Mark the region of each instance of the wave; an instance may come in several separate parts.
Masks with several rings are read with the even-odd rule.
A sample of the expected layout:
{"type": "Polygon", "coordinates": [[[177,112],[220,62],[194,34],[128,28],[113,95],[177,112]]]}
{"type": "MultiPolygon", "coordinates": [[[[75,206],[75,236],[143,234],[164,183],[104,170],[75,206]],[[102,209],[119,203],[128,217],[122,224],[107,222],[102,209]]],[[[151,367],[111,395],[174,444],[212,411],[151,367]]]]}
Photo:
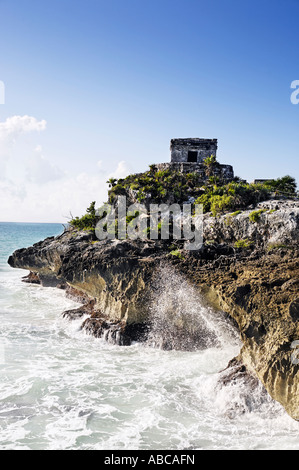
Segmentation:
{"type": "Polygon", "coordinates": [[[150,306],[150,315],[151,331],[149,336],[148,343],[164,349],[177,349],[186,350],[205,349],[213,347],[224,347],[228,345],[240,345],[239,334],[226,314],[216,310],[206,305],[202,296],[197,288],[188,282],[184,276],[175,271],[173,267],[166,265],[161,265],[151,286],[151,295],[149,300],[150,306]]]}

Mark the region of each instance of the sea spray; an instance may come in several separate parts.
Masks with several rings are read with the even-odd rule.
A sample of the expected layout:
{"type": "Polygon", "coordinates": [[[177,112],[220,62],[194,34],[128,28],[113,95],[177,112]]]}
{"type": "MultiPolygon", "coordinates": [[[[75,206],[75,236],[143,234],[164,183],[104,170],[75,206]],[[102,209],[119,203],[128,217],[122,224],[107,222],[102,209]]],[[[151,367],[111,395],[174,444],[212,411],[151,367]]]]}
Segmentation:
{"type": "Polygon", "coordinates": [[[195,286],[190,284],[184,276],[176,271],[174,267],[164,263],[160,266],[152,283],[151,289],[150,308],[150,317],[151,329],[147,343],[166,350],[177,349],[189,351],[205,349],[213,347],[220,347],[226,344],[235,344],[238,340],[238,334],[234,327],[225,314],[205,305],[203,297],[195,286]]]}

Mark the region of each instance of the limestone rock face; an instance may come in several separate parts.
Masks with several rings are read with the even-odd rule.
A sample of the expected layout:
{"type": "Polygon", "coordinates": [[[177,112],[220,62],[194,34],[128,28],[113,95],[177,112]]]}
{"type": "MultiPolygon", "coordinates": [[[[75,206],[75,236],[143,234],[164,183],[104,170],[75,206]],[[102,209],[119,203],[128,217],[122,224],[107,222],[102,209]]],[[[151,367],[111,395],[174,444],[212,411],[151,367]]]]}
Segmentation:
{"type": "MultiPolygon", "coordinates": [[[[142,337],[151,321],[152,313],[148,301],[152,280],[158,266],[164,263],[169,264],[200,292],[211,306],[228,314],[238,328],[243,345],[237,359],[253,376],[258,378],[272,397],[281,403],[292,417],[299,420],[299,300],[298,288],[299,284],[298,246],[299,230],[299,203],[295,201],[279,201],[271,200],[237,214],[226,214],[216,218],[206,215],[204,222],[204,245],[201,250],[193,252],[183,251],[181,243],[181,257],[170,256],[168,242],[154,241],[97,241],[91,233],[70,230],[55,238],[49,238],[29,248],[17,250],[8,260],[11,266],[28,270],[36,274],[43,285],[67,286],[84,297],[90,314],[85,323],[84,328],[96,335],[124,345],[129,344],[130,339],[142,337]],[[253,211],[258,211],[257,217],[250,217],[253,211]],[[243,246],[239,244],[240,240],[246,241],[243,246]]],[[[85,309],[69,313],[65,316],[77,318],[87,313],[85,309]]],[[[195,338],[198,332],[192,331],[195,338]]]]}
{"type": "Polygon", "coordinates": [[[237,241],[247,239],[260,246],[269,246],[277,244],[284,245],[291,244],[299,242],[299,201],[271,200],[259,203],[256,207],[238,213],[239,211],[232,214],[227,214],[216,218],[207,216],[205,218],[204,235],[206,240],[214,241],[218,243],[227,243],[232,244],[237,241]],[[252,217],[256,212],[256,218],[252,217]]]}

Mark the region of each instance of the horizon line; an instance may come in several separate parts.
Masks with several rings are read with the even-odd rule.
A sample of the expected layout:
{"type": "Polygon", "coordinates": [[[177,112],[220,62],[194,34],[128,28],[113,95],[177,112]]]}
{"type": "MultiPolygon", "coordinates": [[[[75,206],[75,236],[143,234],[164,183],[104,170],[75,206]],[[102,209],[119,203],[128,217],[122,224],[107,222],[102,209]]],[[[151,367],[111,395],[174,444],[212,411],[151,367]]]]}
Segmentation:
{"type": "Polygon", "coordinates": [[[57,224],[64,225],[64,223],[60,222],[37,222],[19,221],[0,221],[0,225],[1,223],[14,224],[54,224],[59,225],[57,224]]]}

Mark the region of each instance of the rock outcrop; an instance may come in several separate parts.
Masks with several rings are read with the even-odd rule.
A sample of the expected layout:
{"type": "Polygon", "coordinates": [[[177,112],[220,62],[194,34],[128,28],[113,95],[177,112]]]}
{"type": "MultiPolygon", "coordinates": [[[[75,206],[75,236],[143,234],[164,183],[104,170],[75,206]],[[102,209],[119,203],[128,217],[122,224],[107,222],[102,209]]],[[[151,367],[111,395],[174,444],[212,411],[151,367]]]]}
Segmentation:
{"type": "Polygon", "coordinates": [[[258,205],[254,210],[264,210],[256,222],[250,221],[249,216],[253,211],[245,211],[237,215],[228,215],[215,219],[207,220],[206,233],[207,240],[213,237],[215,245],[210,245],[210,262],[205,262],[196,254],[189,256],[188,261],[180,264],[180,270],[205,292],[210,301],[231,315],[237,324],[243,344],[238,360],[244,364],[249,372],[256,375],[273,398],[282,404],[293,418],[299,419],[299,367],[296,352],[299,336],[299,296],[298,292],[299,280],[299,266],[298,262],[299,244],[299,202],[272,201],[258,205]],[[239,240],[247,240],[247,245],[237,248],[239,240]],[[222,243],[222,255],[218,243],[222,243]],[[229,246],[232,252],[225,253],[229,246]]]}
{"type": "MultiPolygon", "coordinates": [[[[134,340],[144,340],[150,336],[152,316],[151,301],[154,279],[161,263],[169,265],[193,285],[216,311],[225,312],[238,328],[243,345],[236,361],[254,377],[258,378],[272,397],[281,403],[293,418],[299,419],[299,368],[296,350],[299,338],[299,303],[298,288],[299,282],[298,251],[299,227],[299,203],[295,201],[273,201],[262,203],[248,210],[214,218],[207,215],[204,221],[204,245],[200,251],[184,251],[182,242],[176,241],[177,250],[169,249],[169,243],[161,241],[117,240],[97,241],[92,233],[69,230],[55,238],[49,238],[29,248],[18,250],[9,258],[9,264],[35,273],[32,279],[39,279],[43,285],[67,286],[68,290],[83,296],[81,300],[82,304],[77,310],[64,313],[65,318],[82,318],[83,328],[95,335],[124,346],[134,340]]],[[[201,335],[193,325],[184,325],[183,337],[186,343],[186,334],[199,344],[201,335]]],[[[180,335],[180,324],[173,329],[180,335]]]]}

